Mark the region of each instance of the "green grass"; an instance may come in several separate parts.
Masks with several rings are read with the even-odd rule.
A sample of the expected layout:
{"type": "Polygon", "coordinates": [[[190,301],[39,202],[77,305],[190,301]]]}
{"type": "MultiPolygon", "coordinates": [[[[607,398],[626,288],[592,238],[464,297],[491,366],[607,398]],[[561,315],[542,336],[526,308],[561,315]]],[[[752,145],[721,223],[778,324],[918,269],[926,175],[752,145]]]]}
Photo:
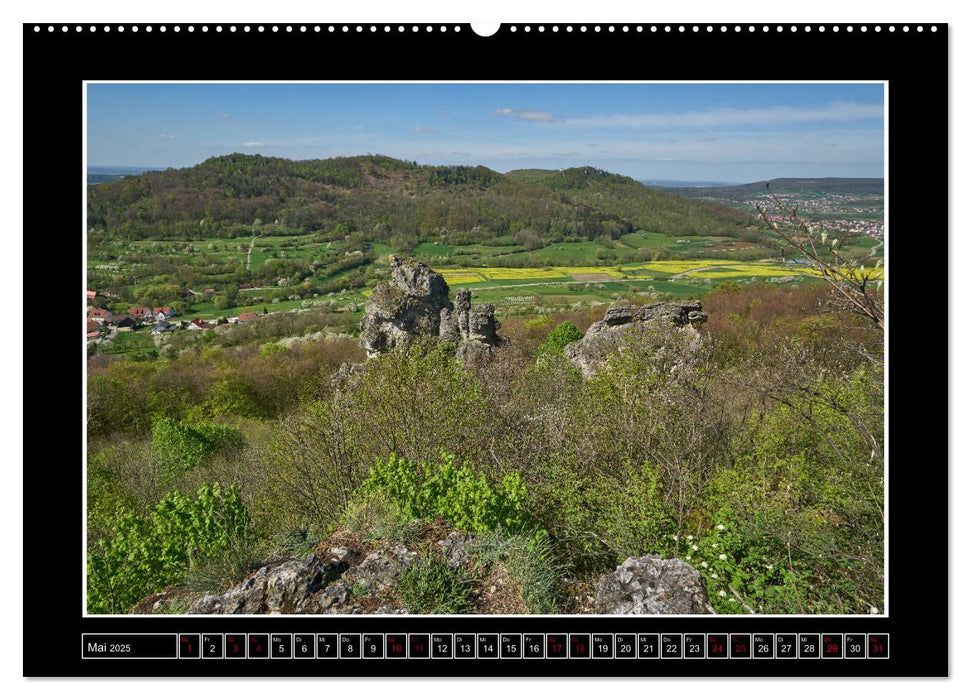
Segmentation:
{"type": "Polygon", "coordinates": [[[142,352],[156,349],[154,338],[150,333],[150,329],[146,328],[138,331],[117,332],[111,341],[100,346],[99,352],[106,354],[123,355],[142,352]]]}
{"type": "Polygon", "coordinates": [[[426,242],[420,244],[415,247],[413,252],[414,256],[419,258],[433,256],[449,255],[454,251],[454,247],[433,242],[426,242]]]}
{"type": "Polygon", "coordinates": [[[467,614],[473,611],[473,591],[471,581],[458,570],[453,570],[445,563],[434,559],[426,558],[411,566],[402,576],[397,587],[397,593],[409,614],[467,614]]]}
{"type": "Polygon", "coordinates": [[[626,245],[632,248],[639,249],[653,249],[662,248],[669,249],[677,246],[676,239],[670,235],[654,232],[639,231],[622,236],[620,240],[626,245]]]}
{"type": "Polygon", "coordinates": [[[510,264],[541,259],[544,264],[554,265],[589,264],[598,264],[598,261],[610,261],[616,259],[616,250],[614,246],[593,241],[556,243],[537,250],[501,256],[501,264],[510,264]]]}
{"type": "Polygon", "coordinates": [[[387,244],[379,242],[371,242],[370,245],[372,251],[378,256],[383,258],[395,252],[395,249],[391,246],[387,244]]]}

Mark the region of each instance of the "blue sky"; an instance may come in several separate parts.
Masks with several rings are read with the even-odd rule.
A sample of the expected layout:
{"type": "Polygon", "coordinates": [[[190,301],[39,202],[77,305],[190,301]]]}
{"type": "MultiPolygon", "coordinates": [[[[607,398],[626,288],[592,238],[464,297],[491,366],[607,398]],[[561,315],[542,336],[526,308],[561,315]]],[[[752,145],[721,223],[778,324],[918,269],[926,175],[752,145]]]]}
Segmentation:
{"type": "Polygon", "coordinates": [[[298,159],[377,153],[428,164],[481,164],[502,172],[516,168],[563,168],[588,164],[641,179],[747,182],[778,177],[881,177],[883,173],[883,85],[863,84],[600,84],[89,84],[87,99],[88,159],[89,165],[187,167],[213,156],[234,152],[255,153],[298,159]]]}

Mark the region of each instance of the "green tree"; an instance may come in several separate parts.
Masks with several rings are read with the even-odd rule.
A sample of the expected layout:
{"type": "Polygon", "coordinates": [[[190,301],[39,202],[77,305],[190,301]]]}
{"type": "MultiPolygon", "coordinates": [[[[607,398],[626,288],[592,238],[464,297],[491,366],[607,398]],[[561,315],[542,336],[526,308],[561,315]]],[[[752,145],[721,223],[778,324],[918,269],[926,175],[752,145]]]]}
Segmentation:
{"type": "Polygon", "coordinates": [[[555,357],[562,356],[564,348],[569,344],[583,338],[583,333],[572,321],[564,321],[551,331],[537,350],[537,362],[542,365],[548,364],[555,357]]]}

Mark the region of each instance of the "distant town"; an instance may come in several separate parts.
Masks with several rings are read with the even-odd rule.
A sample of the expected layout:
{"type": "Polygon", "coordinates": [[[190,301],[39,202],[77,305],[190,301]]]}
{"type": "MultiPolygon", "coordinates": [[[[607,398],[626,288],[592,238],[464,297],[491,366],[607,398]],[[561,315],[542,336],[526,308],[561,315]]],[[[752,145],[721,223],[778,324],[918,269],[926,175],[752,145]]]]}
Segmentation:
{"type": "MultiPolygon", "coordinates": [[[[96,290],[86,290],[87,313],[86,332],[87,343],[109,343],[119,334],[151,327],[150,334],[155,335],[167,334],[180,330],[198,331],[203,330],[213,330],[221,327],[255,322],[261,316],[255,312],[245,311],[235,316],[222,317],[214,321],[200,318],[178,318],[172,306],[152,307],[133,306],[124,314],[112,313],[104,307],[110,302],[110,292],[100,296],[96,290]]],[[[205,290],[210,293],[215,290],[205,290]]]]}

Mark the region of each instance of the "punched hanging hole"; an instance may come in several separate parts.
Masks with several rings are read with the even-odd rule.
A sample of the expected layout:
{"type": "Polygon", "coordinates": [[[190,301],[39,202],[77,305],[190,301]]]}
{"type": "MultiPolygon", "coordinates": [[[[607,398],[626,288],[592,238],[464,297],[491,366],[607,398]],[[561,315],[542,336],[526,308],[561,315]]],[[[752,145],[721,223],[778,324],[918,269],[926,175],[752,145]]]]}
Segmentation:
{"type": "Polygon", "coordinates": [[[492,36],[498,32],[502,24],[497,22],[495,23],[472,23],[471,27],[474,33],[482,37],[488,37],[492,36]]]}

